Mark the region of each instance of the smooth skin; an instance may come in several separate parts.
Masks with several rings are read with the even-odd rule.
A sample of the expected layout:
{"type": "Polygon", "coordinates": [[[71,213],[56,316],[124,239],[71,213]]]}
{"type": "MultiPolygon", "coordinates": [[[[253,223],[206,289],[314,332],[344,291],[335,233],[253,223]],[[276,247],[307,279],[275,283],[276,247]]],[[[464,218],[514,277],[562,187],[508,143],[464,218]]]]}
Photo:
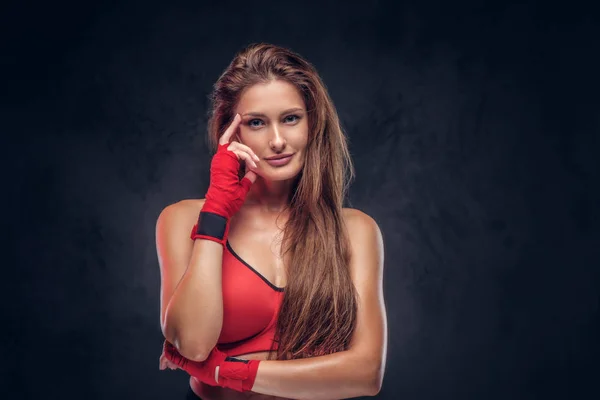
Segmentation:
{"type": "MultiPolygon", "coordinates": [[[[288,261],[281,258],[280,236],[284,215],[278,211],[283,207],[292,180],[302,168],[308,133],[306,110],[301,96],[293,86],[285,82],[275,81],[250,87],[242,96],[236,110],[243,118],[236,116],[219,143],[231,143],[230,147],[246,165],[246,175],[253,183],[243,206],[231,220],[229,238],[230,244],[238,255],[276,286],[286,287],[285,265],[288,261]],[[273,167],[261,158],[287,152],[295,154],[286,166],[273,167]]],[[[225,388],[208,386],[192,377],[189,382],[193,390],[204,399],[265,399],[284,398],[307,399],[328,399],[375,395],[379,392],[384,373],[387,348],[387,320],[382,288],[384,253],[382,234],[377,224],[370,216],[356,209],[344,208],[342,214],[349,233],[352,256],[350,266],[350,273],[358,294],[357,325],[352,337],[349,350],[328,355],[298,360],[266,361],[268,351],[235,356],[239,358],[262,360],[252,392],[241,393],[225,388]]],[[[160,239],[169,243],[158,249],[163,279],[161,314],[178,281],[184,273],[194,244],[188,235],[205,201],[189,199],[167,206],[157,221],[157,244],[160,239]]],[[[162,356],[159,364],[161,368],[177,368],[162,356]]]]}

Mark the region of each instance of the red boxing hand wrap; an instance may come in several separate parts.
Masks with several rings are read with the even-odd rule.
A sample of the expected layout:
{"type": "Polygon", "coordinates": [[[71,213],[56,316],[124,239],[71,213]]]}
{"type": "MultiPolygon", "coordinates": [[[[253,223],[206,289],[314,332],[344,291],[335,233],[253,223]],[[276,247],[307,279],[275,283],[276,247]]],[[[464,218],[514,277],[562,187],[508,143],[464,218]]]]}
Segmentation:
{"type": "Polygon", "coordinates": [[[215,379],[215,370],[214,365],[212,368],[204,362],[198,362],[190,360],[182,356],[174,346],[169,342],[165,340],[163,347],[163,352],[168,360],[169,360],[191,375],[203,382],[212,386],[219,386],[215,379]]]}
{"type": "Polygon", "coordinates": [[[260,361],[258,360],[243,360],[230,357],[226,357],[225,361],[220,364],[219,369],[219,384],[224,387],[230,388],[241,392],[250,391],[254,385],[260,361]]]}
{"type": "Polygon", "coordinates": [[[206,239],[215,241],[224,245],[227,240],[229,229],[229,220],[241,207],[252,183],[246,176],[240,180],[238,176],[240,165],[238,157],[233,151],[227,150],[230,143],[218,145],[217,151],[211,162],[210,175],[210,184],[206,195],[206,199],[199,216],[198,223],[194,227],[190,237],[194,239],[206,239]]]}
{"type": "Polygon", "coordinates": [[[172,344],[165,340],[164,345],[164,355],[171,361],[196,378],[203,382],[212,386],[219,386],[229,388],[241,392],[250,391],[254,385],[260,360],[243,360],[232,357],[228,357],[216,347],[212,349],[207,359],[202,362],[197,362],[189,360],[183,357],[172,344]],[[219,369],[218,383],[215,379],[215,373],[217,365],[219,369]]]}

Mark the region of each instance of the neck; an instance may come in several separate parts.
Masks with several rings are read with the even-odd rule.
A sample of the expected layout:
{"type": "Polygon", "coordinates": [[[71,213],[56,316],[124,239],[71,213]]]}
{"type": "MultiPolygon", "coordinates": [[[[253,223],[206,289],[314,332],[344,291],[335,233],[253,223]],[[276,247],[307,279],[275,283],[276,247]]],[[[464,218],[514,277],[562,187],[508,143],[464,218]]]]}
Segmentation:
{"type": "Polygon", "coordinates": [[[267,181],[259,176],[251,187],[246,198],[245,204],[258,207],[260,210],[266,213],[280,212],[284,210],[288,203],[289,196],[292,189],[293,179],[278,181],[267,181]]]}

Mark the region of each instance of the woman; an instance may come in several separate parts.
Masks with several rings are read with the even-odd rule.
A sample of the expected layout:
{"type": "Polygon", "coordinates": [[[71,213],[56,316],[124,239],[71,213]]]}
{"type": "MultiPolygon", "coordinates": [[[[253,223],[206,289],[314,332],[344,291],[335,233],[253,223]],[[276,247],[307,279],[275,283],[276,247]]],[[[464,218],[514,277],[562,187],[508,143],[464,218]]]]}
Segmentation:
{"type": "Polygon", "coordinates": [[[375,395],[379,392],[384,373],[387,342],[387,327],[382,285],[384,251],[381,232],[375,221],[362,211],[342,207],[349,181],[354,172],[346,140],[333,104],[314,66],[289,49],[263,43],[251,45],[239,52],[215,84],[209,130],[210,143],[216,151],[211,163],[210,185],[205,199],[181,201],[166,207],[157,219],[156,236],[161,275],[161,327],[166,340],[159,368],[182,368],[190,374],[190,396],[207,400],[261,398],[328,399],[375,395]]]}

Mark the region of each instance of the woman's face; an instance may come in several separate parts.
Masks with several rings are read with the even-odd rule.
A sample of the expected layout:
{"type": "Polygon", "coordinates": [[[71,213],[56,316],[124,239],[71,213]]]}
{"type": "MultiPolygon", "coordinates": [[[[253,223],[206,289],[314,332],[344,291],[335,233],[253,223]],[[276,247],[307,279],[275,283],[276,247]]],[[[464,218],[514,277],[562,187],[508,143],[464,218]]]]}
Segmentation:
{"type": "Polygon", "coordinates": [[[303,167],[306,148],[308,140],[308,117],[304,101],[299,92],[292,84],[277,79],[266,84],[256,84],[245,90],[242,95],[235,111],[241,115],[241,121],[237,135],[237,140],[251,148],[261,161],[257,163],[258,168],[252,170],[265,179],[274,181],[291,179],[299,174],[303,167]],[[285,154],[293,154],[285,165],[271,165],[266,158],[285,154]]]}

